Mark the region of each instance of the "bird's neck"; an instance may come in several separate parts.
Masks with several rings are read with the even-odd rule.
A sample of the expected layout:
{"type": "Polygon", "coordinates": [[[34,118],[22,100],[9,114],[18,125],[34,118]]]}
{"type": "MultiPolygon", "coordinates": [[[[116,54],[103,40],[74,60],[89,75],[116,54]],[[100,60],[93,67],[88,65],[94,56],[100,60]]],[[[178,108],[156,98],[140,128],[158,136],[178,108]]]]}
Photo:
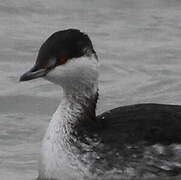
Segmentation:
{"type": "Polygon", "coordinates": [[[69,171],[75,172],[80,176],[80,169],[82,169],[80,163],[76,158],[75,154],[83,147],[82,139],[91,131],[91,127],[95,122],[95,112],[98,95],[97,80],[90,83],[88,81],[84,82],[82,78],[81,82],[76,82],[76,85],[70,85],[67,89],[67,85],[64,89],[63,97],[59,106],[54,114],[47,130],[43,141],[41,158],[40,163],[40,172],[39,170],[40,177],[57,178],[61,173],[65,173],[67,170],[69,171]],[[62,165],[65,169],[63,170],[62,165]],[[61,170],[65,172],[60,172],[61,170]]]}
{"type": "Polygon", "coordinates": [[[65,92],[62,100],[53,117],[52,121],[57,121],[57,124],[62,131],[61,133],[65,135],[63,136],[69,136],[65,138],[78,138],[81,132],[82,134],[84,130],[87,130],[87,128],[91,128],[91,125],[95,123],[96,117],[96,107],[98,96],[98,89],[96,89],[96,91],[92,89],[86,89],[81,88],[80,90],[79,88],[79,92],[74,89],[73,91],[65,92]]]}

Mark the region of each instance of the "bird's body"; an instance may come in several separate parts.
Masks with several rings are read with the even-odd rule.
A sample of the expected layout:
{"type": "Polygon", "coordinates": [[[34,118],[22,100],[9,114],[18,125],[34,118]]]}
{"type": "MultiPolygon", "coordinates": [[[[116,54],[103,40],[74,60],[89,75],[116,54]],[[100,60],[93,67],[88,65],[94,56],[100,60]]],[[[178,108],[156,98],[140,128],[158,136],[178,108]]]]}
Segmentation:
{"type": "Polygon", "coordinates": [[[181,106],[154,104],[142,104],[119,107],[104,113],[96,117],[95,113],[98,94],[98,59],[91,42],[87,35],[77,30],[70,29],[53,34],[41,47],[36,64],[31,70],[23,75],[21,81],[28,80],[43,76],[47,80],[59,85],[63,88],[63,97],[60,104],[52,118],[43,140],[40,161],[38,180],[110,180],[139,179],[147,177],[175,176],[181,173],[181,106]]]}
{"type": "Polygon", "coordinates": [[[48,170],[45,177],[49,176],[59,180],[59,177],[63,176],[69,179],[91,179],[100,180],[119,179],[120,177],[124,180],[134,178],[140,179],[144,177],[170,176],[174,176],[181,173],[181,143],[181,127],[180,123],[181,115],[181,107],[179,106],[164,105],[158,104],[138,104],[140,105],[135,105],[120,107],[104,113],[96,117],[95,123],[91,124],[79,124],[84,130],[76,128],[67,122],[62,123],[61,115],[62,110],[59,106],[51,121],[43,142],[42,155],[44,155],[44,164],[40,164],[40,168],[46,166],[48,170]]]}

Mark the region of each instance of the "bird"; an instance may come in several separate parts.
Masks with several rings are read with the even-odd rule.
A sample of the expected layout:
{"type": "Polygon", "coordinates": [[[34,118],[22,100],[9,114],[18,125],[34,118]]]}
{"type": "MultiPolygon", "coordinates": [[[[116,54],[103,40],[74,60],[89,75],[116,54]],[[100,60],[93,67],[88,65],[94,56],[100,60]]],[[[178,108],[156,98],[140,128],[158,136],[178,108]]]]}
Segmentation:
{"type": "Polygon", "coordinates": [[[72,28],[58,31],[49,36],[45,42],[40,47],[35,64],[30,70],[26,72],[20,77],[20,81],[25,81],[42,78],[51,82],[61,87],[63,91],[59,106],[53,115],[50,121],[42,142],[37,180],[122,180],[143,179],[153,177],[163,177],[178,176],[181,172],[181,105],[174,105],[150,103],[136,104],[118,107],[107,111],[99,115],[96,115],[96,106],[99,94],[98,91],[99,74],[98,70],[99,60],[91,40],[87,34],[77,29],[72,28]]]}

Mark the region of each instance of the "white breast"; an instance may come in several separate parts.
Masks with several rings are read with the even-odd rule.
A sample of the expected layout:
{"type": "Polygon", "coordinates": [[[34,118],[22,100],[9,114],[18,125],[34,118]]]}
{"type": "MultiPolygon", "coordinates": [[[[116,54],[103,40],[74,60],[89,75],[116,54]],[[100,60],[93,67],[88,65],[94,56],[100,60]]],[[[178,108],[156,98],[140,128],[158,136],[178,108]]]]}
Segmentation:
{"type": "MultiPolygon", "coordinates": [[[[76,155],[74,147],[67,143],[67,139],[70,133],[71,129],[68,125],[66,128],[66,121],[71,119],[72,122],[75,121],[72,117],[72,110],[70,107],[69,103],[64,99],[54,114],[44,137],[42,145],[42,148],[40,164],[40,169],[39,173],[40,177],[45,178],[55,178],[59,179],[60,177],[64,177],[64,180],[68,180],[72,178],[75,180],[81,180],[85,173],[86,174],[87,174],[87,170],[80,162],[75,155],[76,155]]],[[[74,115],[80,113],[78,107],[77,112],[74,112],[74,115]]]]}

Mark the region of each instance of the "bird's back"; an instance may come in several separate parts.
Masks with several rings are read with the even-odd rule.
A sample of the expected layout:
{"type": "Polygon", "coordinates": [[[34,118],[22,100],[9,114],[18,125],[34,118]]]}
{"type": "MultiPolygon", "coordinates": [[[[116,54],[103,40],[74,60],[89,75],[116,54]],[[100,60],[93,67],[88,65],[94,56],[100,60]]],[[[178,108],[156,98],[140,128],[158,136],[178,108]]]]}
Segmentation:
{"type": "Polygon", "coordinates": [[[97,145],[95,142],[94,149],[96,156],[95,160],[92,164],[92,171],[96,174],[100,173],[100,177],[103,179],[119,179],[120,176],[123,179],[139,178],[161,176],[175,176],[181,173],[181,106],[154,104],[139,104],[137,105],[133,105],[121,107],[111,110],[102,114],[97,117],[97,122],[99,125],[97,132],[97,145]]]}
{"type": "Polygon", "coordinates": [[[125,141],[125,143],[133,143],[141,141],[145,141],[152,144],[156,143],[167,144],[173,143],[177,143],[181,142],[181,106],[174,105],[152,104],[138,104],[136,105],[132,105],[120,107],[113,109],[102,114],[97,117],[97,121],[104,126],[103,130],[101,133],[102,140],[109,141],[107,140],[112,139],[111,141],[125,141]]]}

